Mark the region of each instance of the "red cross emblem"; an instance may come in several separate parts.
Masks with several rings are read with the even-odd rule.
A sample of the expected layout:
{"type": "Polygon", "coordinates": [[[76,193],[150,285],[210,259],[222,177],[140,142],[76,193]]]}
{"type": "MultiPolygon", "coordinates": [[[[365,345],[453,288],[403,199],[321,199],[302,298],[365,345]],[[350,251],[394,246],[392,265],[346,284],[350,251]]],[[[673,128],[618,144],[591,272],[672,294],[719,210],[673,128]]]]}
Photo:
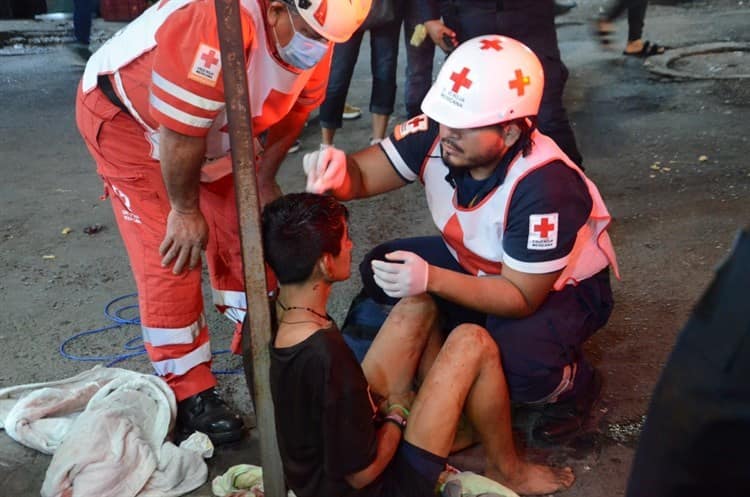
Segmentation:
{"type": "Polygon", "coordinates": [[[534,224],[533,228],[535,232],[539,232],[541,238],[547,238],[549,233],[555,229],[555,225],[550,223],[546,217],[541,219],[541,224],[534,224]]]}
{"type": "Polygon", "coordinates": [[[480,40],[480,50],[486,50],[493,49],[497,51],[502,51],[501,40],[496,38],[494,39],[484,39],[480,40]]]}
{"type": "Polygon", "coordinates": [[[421,115],[411,119],[408,123],[412,126],[417,127],[419,126],[421,122],[426,120],[426,118],[422,115],[421,115]]]}
{"type": "Polygon", "coordinates": [[[460,73],[453,72],[450,78],[454,83],[452,87],[452,92],[457,93],[463,87],[470,88],[473,82],[467,78],[469,71],[468,67],[464,67],[460,73]]]}
{"type": "Polygon", "coordinates": [[[210,51],[201,55],[201,58],[204,62],[204,68],[209,69],[213,66],[219,63],[219,59],[216,55],[216,50],[210,50],[210,51]]]}
{"type": "Polygon", "coordinates": [[[327,1],[323,0],[319,5],[315,12],[314,12],[313,16],[318,23],[322,26],[324,25],[326,20],[327,14],[327,1]]]}
{"type": "Polygon", "coordinates": [[[523,96],[525,92],[525,85],[530,85],[530,77],[524,75],[520,69],[515,69],[515,75],[516,79],[509,81],[509,89],[516,89],[518,93],[518,96],[523,96]]]}

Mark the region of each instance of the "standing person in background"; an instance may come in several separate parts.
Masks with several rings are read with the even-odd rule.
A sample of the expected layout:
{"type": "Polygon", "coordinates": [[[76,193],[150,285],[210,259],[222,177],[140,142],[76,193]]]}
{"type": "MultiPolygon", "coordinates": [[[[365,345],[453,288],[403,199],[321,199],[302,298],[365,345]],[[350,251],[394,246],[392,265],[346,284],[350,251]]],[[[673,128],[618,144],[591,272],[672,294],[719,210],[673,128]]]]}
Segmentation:
{"type": "Polygon", "coordinates": [[[396,77],[400,26],[402,19],[400,2],[393,2],[395,9],[393,19],[385,23],[369,27],[365,25],[353,34],[349,40],[335,45],[325,100],[320,108],[321,146],[332,146],[336,132],[342,125],[342,117],[346,109],[346,100],[355,66],[359,55],[361,43],[366,31],[370,33],[370,61],[372,77],[372,83],[369,109],[372,115],[372,129],[370,144],[377,143],[386,136],[389,117],[393,113],[396,94],[396,77]]]}
{"type": "MultiPolygon", "coordinates": [[[[77,96],[76,120],[109,196],[137,285],[143,341],[155,371],[172,387],[178,403],[177,422],[181,432],[204,431],[216,444],[235,441],[243,435],[243,421],[227,407],[214,388],[217,382],[211,370],[212,353],[202,294],[202,253],[205,248],[215,306],[236,325],[232,350],[240,351],[241,326],[246,310],[239,233],[229,146],[221,59],[214,2],[198,0],[172,0],[156,3],[90,57],[77,96]]],[[[322,101],[330,67],[331,43],[346,41],[366,17],[370,0],[241,0],[240,9],[254,135],[264,148],[255,148],[260,203],[271,201],[281,193],[275,179],[276,172],[311,111],[322,101]]]]}
{"type": "Polygon", "coordinates": [[[407,120],[422,113],[420,107],[423,100],[432,84],[432,78],[435,50],[435,44],[424,32],[418,0],[409,0],[405,2],[404,25],[404,37],[406,53],[406,59],[404,99],[407,120]]]}
{"type": "Polygon", "coordinates": [[[75,42],[70,47],[76,56],[80,58],[83,62],[87,62],[91,55],[90,44],[90,38],[92,22],[92,15],[93,11],[92,4],[93,0],[74,0],[74,9],[73,18],[75,42]]]}
{"type": "Polygon", "coordinates": [[[615,31],[614,23],[627,9],[628,31],[627,44],[623,52],[624,55],[640,57],[647,57],[664,53],[666,48],[642,38],[646,12],[649,0],[615,0],[610,6],[605,13],[597,22],[596,33],[602,45],[607,46],[612,42],[612,37],[615,31]]]}
{"type": "Polygon", "coordinates": [[[541,61],[545,73],[544,92],[538,118],[539,130],[554,140],[570,159],[580,166],[583,159],[579,151],[568,116],[563,104],[563,94],[569,71],[561,60],[554,19],[555,9],[554,0],[415,0],[421,10],[421,19],[434,43],[447,51],[451,49],[451,45],[485,34],[499,34],[516,39],[532,49],[541,61]]]}

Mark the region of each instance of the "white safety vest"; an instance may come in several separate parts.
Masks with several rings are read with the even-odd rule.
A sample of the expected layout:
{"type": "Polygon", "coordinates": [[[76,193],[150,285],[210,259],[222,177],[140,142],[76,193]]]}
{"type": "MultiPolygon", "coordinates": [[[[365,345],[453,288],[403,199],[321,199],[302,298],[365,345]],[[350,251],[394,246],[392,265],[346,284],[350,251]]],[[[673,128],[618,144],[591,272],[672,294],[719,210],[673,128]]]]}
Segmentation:
{"type": "MultiPolygon", "coordinates": [[[[579,229],[573,249],[567,257],[567,265],[554,285],[556,291],[568,284],[575,284],[592,276],[611,264],[618,279],[619,272],[614,251],[606,229],[610,222],[611,218],[597,188],[584,174],[557,146],[554,141],[538,132],[534,132],[532,152],[527,157],[519,156],[509,166],[504,182],[472,208],[458,207],[455,188],[444,179],[449,171],[442,159],[438,149],[440,141],[436,141],[422,172],[427,201],[433,220],[441,232],[448,249],[465,270],[479,276],[500,274],[503,262],[509,257],[503,251],[503,238],[512,196],[518,183],[530,173],[556,160],[560,160],[579,174],[586,185],[592,200],[592,210],[586,223],[579,229]]],[[[547,272],[543,263],[533,263],[528,272],[538,273],[547,272]]],[[[523,262],[514,260],[513,267],[522,270],[523,262]]],[[[549,262],[550,267],[560,267],[560,260],[549,262]]]]}
{"type": "MultiPolygon", "coordinates": [[[[91,56],[86,66],[82,81],[82,88],[85,94],[96,88],[98,75],[112,74],[118,96],[134,118],[143,126],[152,145],[152,157],[158,161],[158,131],[151,128],[134,107],[128,96],[118,71],[142,55],[156,47],[156,32],[171,14],[195,0],[170,0],[166,2],[157,2],[137,18],[119,31],[91,56]]],[[[314,68],[299,72],[290,71],[272,55],[272,47],[268,46],[265,24],[259,0],[240,0],[241,7],[252,19],[255,35],[249,50],[247,70],[252,118],[261,116],[266,99],[274,99],[274,112],[283,117],[289,112],[312,75],[314,68]]],[[[226,128],[226,114],[223,110],[216,118],[207,136],[207,159],[214,159],[226,155],[230,149],[229,138],[226,128]]]]}

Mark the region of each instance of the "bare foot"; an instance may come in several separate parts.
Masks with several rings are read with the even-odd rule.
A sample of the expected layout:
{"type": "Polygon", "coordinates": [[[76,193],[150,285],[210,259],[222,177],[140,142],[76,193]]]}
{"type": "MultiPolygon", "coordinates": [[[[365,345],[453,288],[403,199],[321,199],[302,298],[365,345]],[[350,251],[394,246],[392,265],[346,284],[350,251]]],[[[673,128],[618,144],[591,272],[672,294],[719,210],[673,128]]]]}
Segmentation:
{"type": "Polygon", "coordinates": [[[635,40],[629,41],[628,42],[624,51],[627,54],[637,54],[643,51],[644,47],[644,43],[642,39],[635,40]]]}
{"type": "Polygon", "coordinates": [[[569,488],[575,480],[575,475],[570,467],[559,468],[526,462],[522,462],[515,472],[511,476],[506,478],[497,470],[488,468],[486,472],[487,477],[495,480],[522,495],[542,495],[552,493],[569,488]]]}

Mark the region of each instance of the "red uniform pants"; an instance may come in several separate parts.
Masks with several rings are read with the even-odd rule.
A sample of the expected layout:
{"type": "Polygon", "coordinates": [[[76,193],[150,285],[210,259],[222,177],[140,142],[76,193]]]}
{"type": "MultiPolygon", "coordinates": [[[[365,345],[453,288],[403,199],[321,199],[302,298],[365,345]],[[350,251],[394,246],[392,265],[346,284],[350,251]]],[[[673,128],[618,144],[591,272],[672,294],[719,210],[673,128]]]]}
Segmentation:
{"type": "MultiPolygon", "coordinates": [[[[211,351],[202,295],[200,267],[174,275],[171,267],[162,267],[159,247],[165,235],[166,221],[170,207],[158,160],[151,158],[151,145],[142,126],[127,113],[114,105],[97,88],[85,96],[79,87],[76,109],[78,127],[97,165],[97,171],[104,183],[105,195],[109,196],[116,220],[127,251],[137,288],[144,344],[156,372],[166,380],[175,392],[178,401],[215,386],[216,380],[211,371],[211,351]]],[[[246,310],[238,225],[233,180],[230,175],[209,183],[201,183],[200,207],[209,226],[209,241],[205,252],[215,303],[220,311],[236,323],[236,339],[246,310]]]]}

